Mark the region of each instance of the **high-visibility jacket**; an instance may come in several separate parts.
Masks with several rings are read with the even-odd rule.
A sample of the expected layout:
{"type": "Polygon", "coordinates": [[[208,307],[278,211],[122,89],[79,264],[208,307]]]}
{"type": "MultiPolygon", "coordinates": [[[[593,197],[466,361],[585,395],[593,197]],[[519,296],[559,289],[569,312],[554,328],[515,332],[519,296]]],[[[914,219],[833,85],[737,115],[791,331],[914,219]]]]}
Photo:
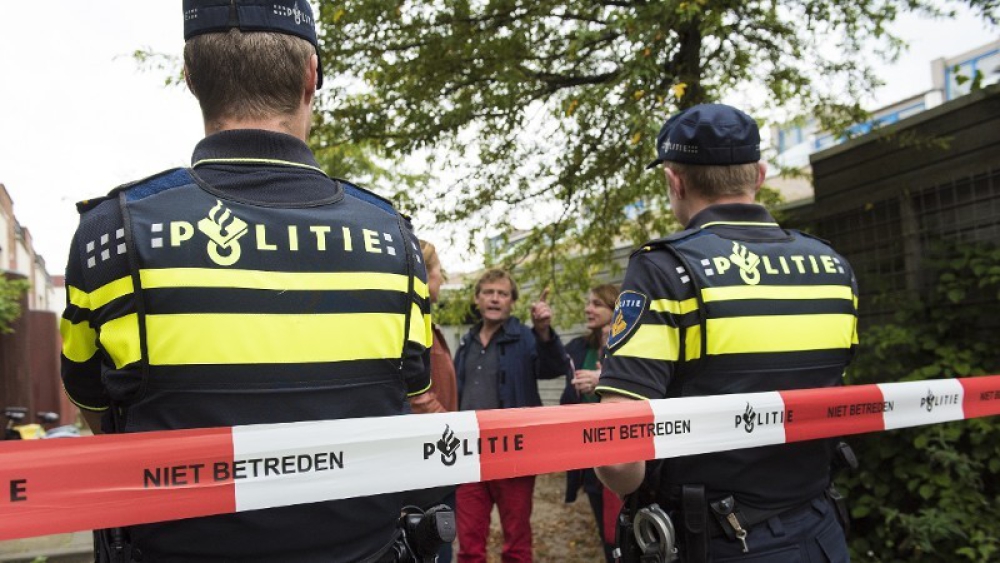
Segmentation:
{"type": "MultiPolygon", "coordinates": [[[[761,206],[729,204],[712,206],[698,214],[685,232],[645,244],[631,259],[613,318],[609,350],[597,391],[652,399],[838,386],[856,345],[856,284],[848,262],[823,241],[780,227],[761,206]]],[[[791,507],[820,494],[830,482],[831,442],[822,440],[677,458],[664,461],[663,484],[672,490],[684,484],[704,484],[710,498],[734,494],[740,502],[761,508],[791,507]]],[[[785,413],[756,412],[748,403],[743,429],[748,432],[763,425],[780,423],[785,413]]]]}
{"type": "MultiPolygon", "coordinates": [[[[408,392],[416,394],[428,386],[420,357],[431,341],[427,289],[416,241],[404,219],[354,186],[319,176],[316,181],[334,182],[328,202],[303,206],[251,203],[207,185],[194,170],[177,169],[117,190],[107,198],[84,205],[68,282],[69,305],[64,316],[64,377],[70,396],[84,408],[112,410],[106,421],[108,431],[128,432],[363,417],[400,414],[408,392]],[[99,366],[104,396],[75,381],[86,365],[99,366]],[[102,231],[107,220],[90,220],[91,212],[102,218],[118,213],[120,228],[102,231]]],[[[358,561],[391,542],[399,507],[394,494],[131,527],[131,541],[147,560],[207,560],[358,561]]]]}

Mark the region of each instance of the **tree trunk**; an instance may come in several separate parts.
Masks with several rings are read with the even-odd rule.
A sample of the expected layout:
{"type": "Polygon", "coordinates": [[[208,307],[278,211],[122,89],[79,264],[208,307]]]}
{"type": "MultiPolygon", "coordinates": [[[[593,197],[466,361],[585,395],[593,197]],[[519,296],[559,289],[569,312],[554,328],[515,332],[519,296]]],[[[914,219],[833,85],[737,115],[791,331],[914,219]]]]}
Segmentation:
{"type": "Polygon", "coordinates": [[[675,66],[677,73],[677,81],[686,85],[684,94],[679,101],[679,108],[683,110],[706,102],[706,94],[701,84],[701,63],[702,33],[700,27],[700,20],[693,19],[678,31],[679,35],[679,49],[674,58],[675,66]]]}

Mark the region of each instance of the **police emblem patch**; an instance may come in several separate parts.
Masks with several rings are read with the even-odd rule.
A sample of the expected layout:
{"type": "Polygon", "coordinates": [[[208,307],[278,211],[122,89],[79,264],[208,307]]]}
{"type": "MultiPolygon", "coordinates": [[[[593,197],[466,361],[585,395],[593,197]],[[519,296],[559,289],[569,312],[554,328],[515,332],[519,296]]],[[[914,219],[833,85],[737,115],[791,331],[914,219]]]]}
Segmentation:
{"type": "Polygon", "coordinates": [[[635,291],[627,290],[622,292],[618,298],[612,318],[611,332],[609,338],[608,345],[610,349],[614,349],[617,345],[621,344],[638,324],[649,301],[648,296],[635,291]]]}

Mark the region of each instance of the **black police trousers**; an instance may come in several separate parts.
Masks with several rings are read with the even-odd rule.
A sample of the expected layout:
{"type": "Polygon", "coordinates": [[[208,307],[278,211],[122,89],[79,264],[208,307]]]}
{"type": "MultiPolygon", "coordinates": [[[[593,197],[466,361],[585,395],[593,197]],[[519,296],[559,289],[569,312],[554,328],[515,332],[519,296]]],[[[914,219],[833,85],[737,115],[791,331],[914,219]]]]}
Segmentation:
{"type": "Polygon", "coordinates": [[[844,532],[837,518],[835,509],[825,497],[819,497],[804,507],[772,518],[750,528],[746,540],[749,552],[744,553],[742,543],[737,540],[730,540],[723,535],[714,536],[709,543],[709,561],[713,563],[849,563],[850,559],[844,532]]]}

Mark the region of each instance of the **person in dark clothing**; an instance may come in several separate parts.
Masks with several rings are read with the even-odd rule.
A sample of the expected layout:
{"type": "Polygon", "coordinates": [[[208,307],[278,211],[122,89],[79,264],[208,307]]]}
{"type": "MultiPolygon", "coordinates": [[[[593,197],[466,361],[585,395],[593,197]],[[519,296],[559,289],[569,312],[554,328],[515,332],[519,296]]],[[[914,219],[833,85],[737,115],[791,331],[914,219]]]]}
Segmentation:
{"type": "MultiPolygon", "coordinates": [[[[541,406],[541,401],[536,380],[559,377],[570,369],[564,346],[551,326],[552,312],[545,301],[546,293],[531,308],[532,328],[527,327],[510,314],[518,296],[518,286],[506,271],[488,269],[475,285],[475,302],[483,319],[462,338],[455,360],[460,411],[541,406]]],[[[456,513],[459,547],[458,562],[463,563],[485,563],[487,539],[492,508],[495,503],[499,511],[504,537],[501,559],[505,563],[530,563],[532,559],[532,536],[530,522],[535,476],[520,477],[459,485],[456,495],[456,513]]]]}
{"type": "MultiPolygon", "coordinates": [[[[762,206],[753,203],[767,171],[760,157],[758,125],[750,116],[730,106],[705,103],[680,112],[666,122],[657,138],[657,159],[649,167],[661,167],[667,179],[672,211],[686,230],[645,244],[631,256],[612,322],[607,355],[597,389],[603,403],[839,386],[857,345],[857,285],[849,263],[824,241],[780,226],[762,206]]],[[[843,563],[850,559],[830,487],[834,440],[813,440],[662,460],[648,475],[645,461],[596,468],[606,486],[626,496],[645,483],[654,490],[656,503],[670,511],[679,527],[681,560],[686,563],[712,561],[825,561],[843,563]]],[[[752,417],[752,401],[733,416],[752,417]]],[[[733,432],[753,432],[754,426],[735,426],[733,432]]]]}
{"type": "MultiPolygon", "coordinates": [[[[560,399],[560,404],[591,404],[599,402],[600,398],[594,392],[600,375],[601,361],[607,344],[615,302],[619,293],[619,286],[612,284],[603,284],[593,288],[589,293],[585,311],[586,335],[571,340],[566,346],[573,370],[566,375],[566,385],[560,399]]],[[[574,502],[581,486],[587,495],[596,520],[599,534],[602,540],[607,563],[614,563],[613,551],[615,540],[615,522],[622,505],[620,498],[601,484],[592,468],[567,471],[565,503],[574,502]]]]}
{"type": "MultiPolygon", "coordinates": [[[[455,372],[452,355],[441,329],[436,324],[432,326],[433,340],[431,347],[425,352],[425,368],[429,373],[432,385],[430,391],[410,398],[410,406],[412,414],[424,414],[450,412],[456,411],[458,403],[455,372]]],[[[441,286],[444,281],[444,276],[435,245],[425,240],[420,240],[420,246],[427,274],[428,291],[431,304],[438,303],[441,286]]],[[[411,492],[406,498],[406,503],[419,505],[426,510],[443,504],[455,509],[455,486],[449,486],[411,492]]],[[[445,543],[439,551],[437,563],[451,563],[453,556],[453,547],[451,543],[445,543]]]]}
{"type": "MultiPolygon", "coordinates": [[[[201,106],[206,137],[194,148],[191,168],[176,168],[115,189],[108,196],[79,203],[81,216],[66,270],[67,306],[60,325],[63,338],[62,376],[67,393],[95,432],[125,433],[384,416],[401,414],[407,397],[424,393],[430,385],[421,358],[431,341],[426,277],[409,221],[381,197],[324,173],[307,145],[315,93],[323,79],[310,3],[288,0],[184,0],[185,80],[201,106]]],[[[402,503],[399,494],[387,494],[323,502],[288,493],[302,504],[140,525],[97,533],[99,562],[253,561],[373,563],[391,560],[402,503]]]]}

